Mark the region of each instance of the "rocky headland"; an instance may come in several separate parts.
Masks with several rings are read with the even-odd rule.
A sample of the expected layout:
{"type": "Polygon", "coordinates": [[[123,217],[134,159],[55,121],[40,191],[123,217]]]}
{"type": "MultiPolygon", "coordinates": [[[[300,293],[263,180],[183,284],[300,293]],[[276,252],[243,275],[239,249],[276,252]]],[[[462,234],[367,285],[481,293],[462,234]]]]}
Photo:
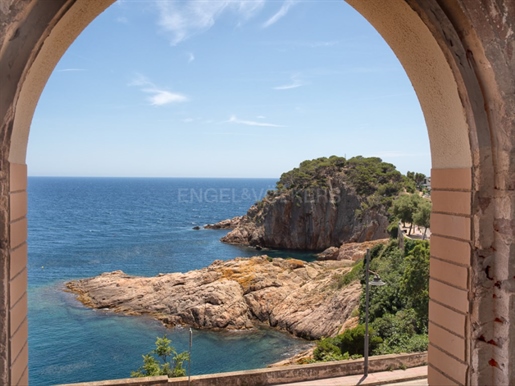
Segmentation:
{"type": "Polygon", "coordinates": [[[378,158],[355,157],[348,160],[341,157],[331,156],[301,163],[299,167],[283,174],[277,184],[277,189],[269,192],[263,199],[251,207],[245,215],[206,226],[208,228],[232,229],[221,241],[233,244],[282,249],[321,251],[330,247],[338,247],[345,243],[367,241],[387,238],[388,216],[387,212],[392,200],[402,189],[402,175],[393,165],[383,162],[378,158]]]}
{"type": "Polygon", "coordinates": [[[186,325],[201,329],[250,329],[262,323],[286,331],[296,336],[308,339],[316,339],[337,334],[359,304],[360,286],[358,282],[339,288],[338,279],[350,269],[351,261],[325,261],[308,263],[294,259],[270,258],[265,255],[251,258],[238,258],[227,261],[216,261],[206,268],[183,273],[160,274],[155,277],[140,277],[128,275],[120,271],[105,273],[95,277],[67,282],[66,286],[68,290],[78,295],[78,299],[86,306],[131,315],[149,315],[169,326],[186,325]]]}

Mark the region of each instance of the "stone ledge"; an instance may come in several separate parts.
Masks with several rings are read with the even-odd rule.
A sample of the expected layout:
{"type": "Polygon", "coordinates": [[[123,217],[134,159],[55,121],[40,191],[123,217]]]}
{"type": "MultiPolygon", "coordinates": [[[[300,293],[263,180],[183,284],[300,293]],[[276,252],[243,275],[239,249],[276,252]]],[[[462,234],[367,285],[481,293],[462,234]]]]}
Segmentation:
{"type": "MultiPolygon", "coordinates": [[[[363,370],[363,359],[327,362],[302,365],[292,365],[281,367],[230,372],[192,376],[190,384],[187,377],[171,378],[163,377],[132,378],[71,384],[67,386],[179,386],[254,386],[275,385],[284,383],[305,381],[361,374],[363,370]]],[[[421,366],[427,364],[427,352],[409,354],[396,354],[369,357],[369,373],[421,366]]]]}

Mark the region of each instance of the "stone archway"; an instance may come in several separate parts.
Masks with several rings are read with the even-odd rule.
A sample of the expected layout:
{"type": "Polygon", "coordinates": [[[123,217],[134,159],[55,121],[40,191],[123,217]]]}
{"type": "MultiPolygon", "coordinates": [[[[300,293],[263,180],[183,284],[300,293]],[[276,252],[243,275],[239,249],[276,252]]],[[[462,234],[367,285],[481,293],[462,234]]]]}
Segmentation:
{"type": "MultiPolygon", "coordinates": [[[[429,384],[500,385],[515,384],[515,250],[513,243],[515,232],[515,119],[515,4],[510,0],[489,1],[445,0],[348,0],[382,35],[398,57],[412,82],[422,107],[427,124],[431,147],[433,200],[431,253],[429,384]]],[[[0,382],[4,384],[26,384],[28,379],[26,238],[27,232],[26,212],[27,208],[25,156],[30,125],[37,102],[45,84],[59,59],[73,41],[90,22],[115,0],[0,0],[0,149],[0,236],[0,382]]]]}

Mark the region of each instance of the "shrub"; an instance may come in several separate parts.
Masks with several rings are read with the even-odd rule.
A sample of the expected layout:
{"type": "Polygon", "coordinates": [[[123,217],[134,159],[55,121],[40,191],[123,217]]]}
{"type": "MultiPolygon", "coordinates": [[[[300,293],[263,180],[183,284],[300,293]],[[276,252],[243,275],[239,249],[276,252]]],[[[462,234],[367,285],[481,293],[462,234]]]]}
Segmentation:
{"type": "MultiPolygon", "coordinates": [[[[365,325],[361,324],[354,328],[346,330],[343,334],[338,335],[335,339],[338,347],[342,353],[347,353],[350,355],[364,355],[364,345],[365,329],[365,325]]],[[[374,330],[369,327],[369,346],[372,352],[381,342],[382,344],[382,339],[376,334],[374,330]]]]}
{"type": "Polygon", "coordinates": [[[171,344],[171,340],[166,337],[166,335],[161,338],[158,337],[155,343],[156,348],[149,353],[143,356],[143,365],[138,370],[131,372],[131,377],[141,377],[165,375],[169,377],[179,377],[187,375],[183,365],[185,361],[189,360],[189,355],[187,352],[177,353],[171,344]]]}
{"type": "Polygon", "coordinates": [[[334,344],[334,338],[323,338],[318,341],[315,349],[313,353],[313,356],[316,361],[329,361],[334,360],[349,359],[347,358],[343,358],[339,347],[334,344]]]}
{"type": "Polygon", "coordinates": [[[339,289],[343,287],[348,285],[354,281],[359,279],[361,277],[363,268],[363,260],[361,260],[354,264],[354,265],[350,271],[346,273],[341,276],[338,282],[338,287],[339,289]]]}

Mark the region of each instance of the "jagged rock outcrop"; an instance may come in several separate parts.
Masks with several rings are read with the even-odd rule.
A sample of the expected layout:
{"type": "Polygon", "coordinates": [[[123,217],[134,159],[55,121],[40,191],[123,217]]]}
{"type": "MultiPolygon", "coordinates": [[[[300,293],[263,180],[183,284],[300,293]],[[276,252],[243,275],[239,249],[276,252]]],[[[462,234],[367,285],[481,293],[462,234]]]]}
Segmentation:
{"type": "Polygon", "coordinates": [[[233,229],[237,227],[240,223],[243,218],[243,216],[236,216],[235,218],[223,220],[219,222],[212,224],[208,224],[204,225],[204,229],[233,229]]]}
{"type": "Polygon", "coordinates": [[[370,241],[359,243],[346,243],[339,247],[330,247],[325,250],[317,255],[317,260],[349,260],[356,261],[363,258],[366,253],[366,249],[371,249],[375,246],[379,244],[384,244],[386,245],[389,241],[389,239],[380,239],[378,240],[370,241]]]}
{"type": "Polygon", "coordinates": [[[205,268],[185,273],[161,274],[155,277],[136,277],[117,271],[102,274],[96,277],[72,281],[66,284],[68,290],[77,294],[80,301],[89,307],[133,315],[148,314],[168,325],[189,325],[196,328],[215,329],[248,329],[262,323],[287,331],[297,336],[310,339],[336,335],[358,304],[360,293],[359,282],[338,289],[338,278],[350,269],[347,261],[331,261],[307,263],[293,259],[270,258],[263,256],[250,258],[238,258],[227,261],[217,261],[205,268]]]}
{"type": "Polygon", "coordinates": [[[336,156],[303,162],[299,167],[282,175],[277,190],[269,192],[266,197],[251,207],[246,214],[235,223],[231,220],[233,230],[220,240],[227,243],[271,248],[321,251],[332,246],[338,247],[344,243],[369,241],[388,237],[387,229],[388,225],[387,211],[392,199],[402,190],[402,176],[393,165],[382,162],[379,158],[371,158],[355,157],[349,160],[336,156]]]}

